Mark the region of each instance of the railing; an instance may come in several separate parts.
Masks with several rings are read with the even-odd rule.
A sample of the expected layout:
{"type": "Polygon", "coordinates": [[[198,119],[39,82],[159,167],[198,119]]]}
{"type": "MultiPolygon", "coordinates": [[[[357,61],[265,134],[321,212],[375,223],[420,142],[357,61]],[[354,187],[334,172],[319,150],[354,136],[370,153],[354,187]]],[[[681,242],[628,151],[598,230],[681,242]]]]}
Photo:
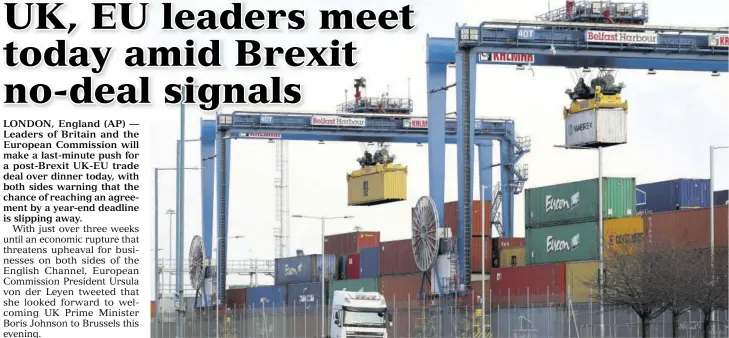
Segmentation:
{"type": "Polygon", "coordinates": [[[387,98],[365,97],[367,98],[362,98],[358,101],[349,101],[337,106],[337,113],[377,112],[380,112],[384,114],[399,113],[411,113],[413,110],[412,100],[404,98],[387,98]]]}
{"type": "Polygon", "coordinates": [[[540,15],[535,18],[540,21],[555,21],[559,22],[566,21],[580,21],[587,18],[603,18],[603,12],[608,11],[611,18],[616,18],[626,21],[638,21],[644,23],[648,21],[648,6],[644,3],[617,3],[609,1],[597,1],[591,2],[585,1],[575,2],[575,4],[568,16],[567,7],[562,7],[540,15]]]}

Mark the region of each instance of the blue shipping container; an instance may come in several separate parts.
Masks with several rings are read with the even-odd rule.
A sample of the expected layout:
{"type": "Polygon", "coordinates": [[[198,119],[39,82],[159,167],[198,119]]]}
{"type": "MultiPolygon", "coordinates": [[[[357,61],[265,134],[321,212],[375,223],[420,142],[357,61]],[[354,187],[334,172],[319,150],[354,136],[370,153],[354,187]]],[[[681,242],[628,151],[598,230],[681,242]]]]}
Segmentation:
{"type": "Polygon", "coordinates": [[[339,268],[338,274],[339,280],[344,280],[347,278],[346,276],[347,256],[337,256],[338,270],[339,268]]]}
{"type": "Polygon", "coordinates": [[[729,199],[729,190],[725,190],[721,191],[715,191],[714,194],[714,204],[717,205],[725,205],[729,199]]]}
{"type": "MultiPolygon", "coordinates": [[[[308,255],[306,256],[299,256],[284,258],[277,258],[275,261],[275,285],[285,285],[289,284],[319,282],[322,274],[322,255],[308,255]]],[[[326,275],[324,280],[331,280],[337,278],[338,263],[335,255],[325,255],[326,275]]]]}
{"type": "Polygon", "coordinates": [[[249,309],[259,309],[281,307],[286,306],[286,287],[281,285],[276,285],[272,286],[263,286],[246,288],[246,307],[249,309]]]}
{"type": "Polygon", "coordinates": [[[646,184],[638,185],[636,193],[638,196],[644,194],[645,200],[637,205],[638,214],[653,213],[687,209],[709,207],[710,201],[709,179],[677,179],[673,180],[646,184]]]}
{"type": "MultiPolygon", "coordinates": [[[[314,282],[316,283],[292,284],[287,285],[287,297],[288,311],[303,312],[317,312],[321,305],[321,282],[314,282]]],[[[325,297],[328,297],[328,283],[325,283],[325,297]]]]}
{"type": "Polygon", "coordinates": [[[360,250],[360,278],[376,278],[380,276],[379,260],[380,248],[379,246],[377,247],[369,248],[365,248],[360,250]]]}

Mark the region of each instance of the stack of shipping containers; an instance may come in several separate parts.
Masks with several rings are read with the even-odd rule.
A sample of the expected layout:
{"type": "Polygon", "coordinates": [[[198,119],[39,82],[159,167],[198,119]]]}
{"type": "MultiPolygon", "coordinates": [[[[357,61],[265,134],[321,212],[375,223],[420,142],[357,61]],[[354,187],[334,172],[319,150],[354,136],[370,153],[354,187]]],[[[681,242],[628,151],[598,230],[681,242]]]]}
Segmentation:
{"type": "MultiPolygon", "coordinates": [[[[471,240],[471,270],[472,274],[471,281],[471,287],[476,296],[480,296],[481,290],[481,283],[486,282],[485,288],[488,294],[490,274],[493,263],[493,254],[491,234],[491,220],[490,216],[491,206],[490,201],[482,202],[474,199],[472,207],[472,228],[470,242],[471,240]],[[481,238],[482,232],[485,237],[485,251],[482,247],[481,238]],[[484,260],[483,265],[485,278],[482,278],[482,256],[484,260]]],[[[459,229],[457,201],[444,203],[444,227],[451,229],[451,235],[457,238],[459,229]]]]}
{"type": "Polygon", "coordinates": [[[341,271],[339,279],[332,281],[329,287],[329,297],[337,290],[360,291],[378,291],[379,264],[380,262],[379,256],[380,236],[380,232],[363,232],[359,231],[328,236],[325,239],[325,253],[336,255],[341,271]]]}
{"type": "Polygon", "coordinates": [[[599,264],[599,212],[602,212],[604,223],[603,236],[606,247],[639,239],[643,231],[642,221],[636,211],[635,178],[603,178],[603,209],[599,211],[598,179],[587,180],[536,188],[526,190],[526,266],[511,272],[507,269],[499,269],[499,273],[504,275],[498,285],[499,296],[506,297],[511,304],[521,304],[527,301],[533,305],[546,304],[554,305],[563,304],[568,301],[574,304],[591,302],[597,294],[592,285],[597,279],[599,264]],[[521,284],[510,284],[502,281],[509,280],[508,273],[532,277],[521,279],[521,284]]]}

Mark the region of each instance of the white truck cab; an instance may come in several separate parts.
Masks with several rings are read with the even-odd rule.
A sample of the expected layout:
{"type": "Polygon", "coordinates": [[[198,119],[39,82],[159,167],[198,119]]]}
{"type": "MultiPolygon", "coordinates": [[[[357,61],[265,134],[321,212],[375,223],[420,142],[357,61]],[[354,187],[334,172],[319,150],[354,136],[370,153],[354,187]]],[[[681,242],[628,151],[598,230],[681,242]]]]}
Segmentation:
{"type": "Polygon", "coordinates": [[[392,314],[388,312],[385,297],[376,292],[359,292],[339,291],[333,292],[329,338],[387,338],[387,327],[392,325],[392,314]]]}

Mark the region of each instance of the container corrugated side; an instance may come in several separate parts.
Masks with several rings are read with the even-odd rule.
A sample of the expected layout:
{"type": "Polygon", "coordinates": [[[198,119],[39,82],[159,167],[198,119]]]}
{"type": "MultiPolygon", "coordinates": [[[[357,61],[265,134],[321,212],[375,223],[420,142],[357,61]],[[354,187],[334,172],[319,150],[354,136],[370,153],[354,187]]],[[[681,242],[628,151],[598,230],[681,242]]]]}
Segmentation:
{"type": "Polygon", "coordinates": [[[417,301],[422,277],[422,274],[416,273],[417,274],[397,275],[392,275],[382,276],[380,279],[380,292],[386,299],[389,308],[407,307],[408,299],[412,303],[417,301]]]}
{"type": "Polygon", "coordinates": [[[362,279],[342,280],[338,281],[334,281],[330,283],[329,288],[329,299],[332,299],[334,291],[342,291],[365,292],[379,292],[379,288],[380,284],[378,278],[364,278],[362,279]]]}
{"type": "Polygon", "coordinates": [[[536,228],[530,228],[526,230],[526,261],[528,265],[576,261],[585,261],[598,259],[599,255],[598,234],[598,222],[588,222],[536,228]]]}
{"type": "Polygon", "coordinates": [[[644,235],[643,217],[636,216],[634,217],[623,218],[604,220],[604,228],[603,239],[605,243],[605,256],[608,257],[618,254],[626,253],[632,250],[640,248],[642,244],[644,235]]]}
{"type": "Polygon", "coordinates": [[[568,294],[568,298],[574,303],[587,303],[593,301],[599,301],[597,292],[594,287],[598,277],[599,261],[589,261],[585,262],[573,262],[565,263],[566,283],[568,294]]]}
{"type": "Polygon", "coordinates": [[[376,247],[374,248],[365,248],[360,251],[360,274],[359,278],[374,278],[380,276],[380,261],[379,257],[380,253],[380,247],[376,247]]]}
{"type": "Polygon", "coordinates": [[[358,253],[362,248],[377,247],[380,243],[380,233],[376,231],[375,232],[365,231],[360,231],[358,232],[351,232],[325,236],[325,254],[331,254],[344,256],[353,253],[358,253]]]}
{"type": "Polygon", "coordinates": [[[714,205],[717,206],[726,205],[729,200],[729,190],[724,190],[720,191],[715,191],[714,194],[714,205]]]}
{"type": "Polygon", "coordinates": [[[226,298],[225,298],[228,308],[233,309],[240,309],[246,306],[246,288],[239,288],[237,289],[230,289],[226,290],[226,298]]]}
{"type": "MultiPolygon", "coordinates": [[[[307,283],[320,281],[322,273],[322,255],[307,255],[305,256],[298,256],[283,258],[277,258],[275,261],[275,280],[277,285],[282,285],[298,283],[307,283]]],[[[336,255],[324,255],[326,268],[325,280],[335,279],[338,274],[337,272],[338,268],[336,255]]]]}
{"type": "Polygon", "coordinates": [[[247,288],[246,291],[246,308],[251,309],[257,309],[281,307],[286,306],[287,299],[286,294],[286,286],[282,285],[274,285],[272,286],[263,286],[247,288]]]}
{"type": "MultiPolygon", "coordinates": [[[[309,312],[316,311],[318,312],[322,305],[321,288],[322,284],[319,282],[312,283],[292,284],[287,285],[287,300],[288,310],[293,311],[297,313],[302,312],[309,312]]],[[[329,294],[327,289],[328,283],[325,283],[325,295],[329,294]]],[[[328,304],[328,299],[325,299],[324,304],[328,304]]]]}
{"type": "MultiPolygon", "coordinates": [[[[457,201],[454,201],[445,203],[444,208],[444,226],[450,228],[453,236],[457,236],[459,230],[457,201]]],[[[481,236],[482,208],[482,204],[480,200],[473,200],[472,213],[472,236],[481,236]]],[[[486,224],[485,222],[486,237],[491,235],[490,215],[491,207],[490,201],[486,201],[485,204],[486,224]]]]}
{"type": "MultiPolygon", "coordinates": [[[[527,228],[592,221],[599,219],[598,208],[598,179],[591,179],[536,188],[526,189],[525,196],[525,220],[527,228]]],[[[604,177],[603,182],[603,215],[605,219],[636,216],[635,178],[604,177]]]]}
{"type": "MultiPolygon", "coordinates": [[[[710,247],[710,208],[695,209],[643,215],[644,233],[643,240],[648,251],[655,251],[674,249],[688,250],[697,249],[705,249],[710,247]]],[[[727,247],[727,206],[715,207],[715,222],[714,227],[716,247],[727,247]]]]}
{"type": "Polygon", "coordinates": [[[412,242],[410,238],[402,240],[382,242],[380,248],[380,272],[382,276],[389,275],[395,275],[417,273],[419,270],[415,262],[413,253],[412,242]]]}
{"type": "Polygon", "coordinates": [[[356,253],[347,255],[347,275],[349,279],[356,279],[360,278],[360,253],[356,253]]]}
{"type": "Polygon", "coordinates": [[[599,109],[586,111],[574,114],[569,114],[565,120],[565,144],[568,146],[593,146],[599,144],[607,145],[622,144],[627,142],[627,113],[621,109],[599,109]]]}
{"type": "Polygon", "coordinates": [[[565,300],[565,263],[554,263],[556,264],[535,265],[512,268],[503,268],[493,269],[491,275],[492,305],[502,305],[522,306],[528,303],[532,306],[539,306],[545,304],[564,304],[565,300]]]}
{"type": "MultiPolygon", "coordinates": [[[[471,252],[471,272],[482,272],[482,252],[481,237],[472,237],[471,252]]],[[[492,242],[487,238],[484,242],[486,246],[485,255],[485,263],[484,261],[485,272],[487,273],[491,271],[492,263],[492,253],[491,246],[492,242]]]]}
{"type": "Polygon", "coordinates": [[[674,180],[664,181],[638,185],[636,188],[645,193],[645,204],[638,206],[638,212],[641,214],[672,211],[686,209],[708,207],[710,203],[710,184],[708,179],[676,179],[674,180]]]}
{"type": "Polygon", "coordinates": [[[499,266],[503,268],[514,267],[520,267],[526,265],[526,247],[513,247],[511,248],[500,249],[499,254],[499,266]]]}

